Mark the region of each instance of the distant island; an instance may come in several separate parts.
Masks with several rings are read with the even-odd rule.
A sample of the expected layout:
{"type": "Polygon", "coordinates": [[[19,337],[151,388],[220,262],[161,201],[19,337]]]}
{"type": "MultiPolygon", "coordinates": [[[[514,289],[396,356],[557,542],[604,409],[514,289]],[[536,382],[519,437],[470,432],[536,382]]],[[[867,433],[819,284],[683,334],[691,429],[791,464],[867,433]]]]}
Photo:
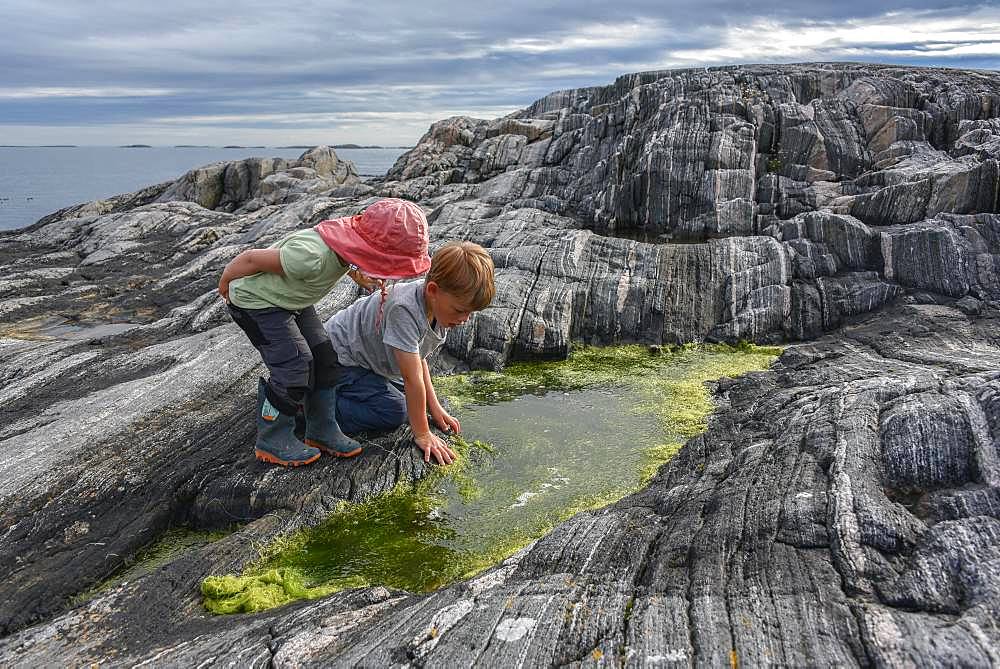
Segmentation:
{"type": "Polygon", "coordinates": [[[259,149],[257,148],[263,149],[268,147],[262,145],[256,146],[227,145],[222,147],[224,149],[259,149]]]}
{"type": "Polygon", "coordinates": [[[144,144],[130,144],[126,145],[122,145],[118,148],[154,148],[150,145],[144,144]]]}
{"type": "Polygon", "coordinates": [[[0,145],[0,148],[78,148],[78,145],[59,144],[54,145],[0,145]]]}
{"type": "Polygon", "coordinates": [[[179,145],[175,145],[174,148],[214,148],[209,145],[198,145],[184,144],[179,145]]]}

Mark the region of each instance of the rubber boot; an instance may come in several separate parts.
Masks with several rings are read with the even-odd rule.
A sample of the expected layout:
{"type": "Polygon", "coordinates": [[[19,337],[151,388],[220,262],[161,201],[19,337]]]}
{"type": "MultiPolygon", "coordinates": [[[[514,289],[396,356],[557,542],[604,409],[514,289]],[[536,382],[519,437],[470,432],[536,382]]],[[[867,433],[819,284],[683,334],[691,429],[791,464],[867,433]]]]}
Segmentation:
{"type": "Polygon", "coordinates": [[[258,460],[287,467],[292,467],[309,464],[320,458],[320,451],[301,442],[294,436],[295,417],[280,412],[266,397],[266,384],[262,377],[259,381],[257,404],[257,437],[255,447],[255,455],[258,460]]]}
{"type": "Polygon", "coordinates": [[[362,453],[362,446],[342,432],[336,420],[336,391],[334,387],[315,388],[307,395],[304,403],[306,420],[305,443],[337,457],[353,457],[362,453]]]}

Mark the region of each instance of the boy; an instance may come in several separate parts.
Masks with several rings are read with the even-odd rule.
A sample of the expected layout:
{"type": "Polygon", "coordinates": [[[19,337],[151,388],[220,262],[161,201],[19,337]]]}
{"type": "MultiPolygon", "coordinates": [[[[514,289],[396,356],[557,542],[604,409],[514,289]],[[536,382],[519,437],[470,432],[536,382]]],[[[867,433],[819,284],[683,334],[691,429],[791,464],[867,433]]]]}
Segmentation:
{"type": "Polygon", "coordinates": [[[426,358],[443,345],[447,329],[466,322],[471,314],[489,305],[495,294],[493,263],[488,253],[479,245],[466,241],[446,244],[434,254],[429,272],[424,279],[394,286],[388,296],[374,294],[359,300],[327,321],[326,328],[340,364],[337,410],[340,423],[346,432],[394,429],[408,419],[416,442],[428,462],[432,455],[439,464],[450,464],[456,457],[444,440],[431,432],[426,412],[441,430],[460,432],[460,422],[445,411],[435,394],[426,358]]]}
{"type": "Polygon", "coordinates": [[[261,378],[258,387],[255,454],[259,460],[284,466],[299,466],[316,461],[322,451],[341,457],[353,457],[362,451],[359,443],[343,434],[336,420],[337,357],[313,305],[325,296],[345,273],[367,289],[382,285],[383,280],[415,277],[426,272],[429,265],[427,222],[422,210],[411,202],[390,198],[373,203],[360,215],[324,221],[309,229],[297,231],[266,249],[246,250],[225,267],[218,287],[234,319],[260,353],[271,375],[266,383],[261,378]],[[305,444],[294,436],[295,416],[302,405],[306,419],[305,444]]]}

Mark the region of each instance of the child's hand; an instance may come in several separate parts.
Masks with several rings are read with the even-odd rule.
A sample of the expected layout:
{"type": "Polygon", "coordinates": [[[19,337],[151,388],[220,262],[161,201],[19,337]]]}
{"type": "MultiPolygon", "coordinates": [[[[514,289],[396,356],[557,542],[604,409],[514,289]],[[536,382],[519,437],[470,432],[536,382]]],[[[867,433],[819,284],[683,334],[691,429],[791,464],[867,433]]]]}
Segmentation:
{"type": "Polygon", "coordinates": [[[424,452],[425,458],[425,462],[429,462],[432,453],[439,464],[451,464],[457,457],[454,451],[452,451],[446,442],[431,432],[420,435],[415,435],[414,439],[418,447],[424,452]]]}
{"type": "Polygon", "coordinates": [[[357,269],[351,269],[346,274],[359,286],[368,293],[372,293],[376,289],[381,287],[379,280],[369,277],[357,269]]]}
{"type": "Polygon", "coordinates": [[[229,295],[228,297],[229,289],[229,281],[224,279],[219,282],[218,291],[219,293],[228,304],[229,301],[229,295]]]}
{"type": "Polygon", "coordinates": [[[457,434],[461,432],[460,422],[441,407],[431,407],[431,415],[434,422],[442,431],[457,434]]]}

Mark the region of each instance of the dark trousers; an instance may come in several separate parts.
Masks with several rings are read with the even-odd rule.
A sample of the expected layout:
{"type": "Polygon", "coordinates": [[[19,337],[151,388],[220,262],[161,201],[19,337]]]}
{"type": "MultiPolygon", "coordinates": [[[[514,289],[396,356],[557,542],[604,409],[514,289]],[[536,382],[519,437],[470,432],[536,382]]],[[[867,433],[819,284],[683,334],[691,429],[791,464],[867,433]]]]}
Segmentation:
{"type": "Polygon", "coordinates": [[[362,367],[341,367],[337,388],[337,419],[342,431],[349,433],[365,431],[382,431],[393,430],[407,421],[406,401],[402,385],[362,367]]]}
{"type": "Polygon", "coordinates": [[[247,335],[260,354],[270,373],[267,388],[268,400],[283,413],[293,416],[309,391],[316,387],[333,387],[336,383],[341,369],[329,338],[314,308],[292,311],[278,308],[258,309],[243,309],[230,304],[229,309],[234,320],[247,335]]]}

